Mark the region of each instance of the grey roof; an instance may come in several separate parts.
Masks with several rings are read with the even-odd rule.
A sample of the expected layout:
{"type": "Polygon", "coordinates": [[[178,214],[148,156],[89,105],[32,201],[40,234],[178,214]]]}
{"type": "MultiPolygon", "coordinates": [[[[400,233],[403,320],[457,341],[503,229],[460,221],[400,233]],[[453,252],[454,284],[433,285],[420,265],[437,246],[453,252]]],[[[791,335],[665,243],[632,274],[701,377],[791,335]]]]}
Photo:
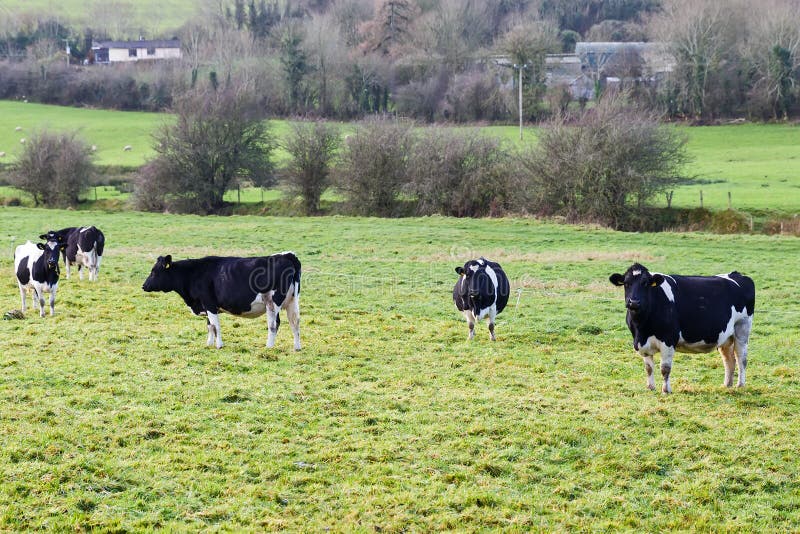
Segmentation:
{"type": "Polygon", "coordinates": [[[96,41],[92,43],[92,49],[105,48],[180,48],[180,40],[176,39],[171,40],[145,40],[123,41],[96,41]]]}

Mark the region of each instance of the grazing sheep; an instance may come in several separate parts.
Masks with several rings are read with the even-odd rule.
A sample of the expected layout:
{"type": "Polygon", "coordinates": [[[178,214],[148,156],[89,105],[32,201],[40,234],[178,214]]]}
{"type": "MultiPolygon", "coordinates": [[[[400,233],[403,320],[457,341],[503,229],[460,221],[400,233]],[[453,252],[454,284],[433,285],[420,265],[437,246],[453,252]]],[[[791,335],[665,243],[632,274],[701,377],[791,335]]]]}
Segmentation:
{"type": "Polygon", "coordinates": [[[0,158],[4,157],[7,154],[4,151],[0,151],[0,158]]]}
{"type": "Polygon", "coordinates": [[[123,150],[126,151],[130,151],[132,150],[132,146],[131,145],[128,145],[124,146],[123,150]]]}
{"type": "Polygon", "coordinates": [[[97,150],[97,146],[96,145],[92,145],[91,147],[91,151],[94,152],[97,150]]]}
{"type": "Polygon", "coordinates": [[[21,131],[22,129],[22,127],[21,126],[17,126],[15,129],[15,131],[21,131]]]}
{"type": "Polygon", "coordinates": [[[25,138],[21,138],[20,141],[21,144],[23,144],[27,141],[26,140],[25,138]]]}

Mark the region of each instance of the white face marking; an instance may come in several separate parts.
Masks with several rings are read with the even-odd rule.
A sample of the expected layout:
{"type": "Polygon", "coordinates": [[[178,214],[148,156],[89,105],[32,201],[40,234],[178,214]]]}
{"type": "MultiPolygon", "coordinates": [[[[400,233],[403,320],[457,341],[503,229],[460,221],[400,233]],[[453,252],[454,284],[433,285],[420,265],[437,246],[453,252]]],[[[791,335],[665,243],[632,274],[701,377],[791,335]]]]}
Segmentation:
{"type": "Polygon", "coordinates": [[[477,265],[470,265],[469,268],[471,271],[476,272],[479,268],[479,266],[477,265]]]}
{"type": "Polygon", "coordinates": [[[484,265],[485,263],[483,259],[482,258],[475,261],[481,265],[484,265]]]}
{"type": "Polygon", "coordinates": [[[637,270],[639,269],[635,270],[634,270],[631,272],[632,276],[637,276],[641,275],[641,270],[637,270]]]}

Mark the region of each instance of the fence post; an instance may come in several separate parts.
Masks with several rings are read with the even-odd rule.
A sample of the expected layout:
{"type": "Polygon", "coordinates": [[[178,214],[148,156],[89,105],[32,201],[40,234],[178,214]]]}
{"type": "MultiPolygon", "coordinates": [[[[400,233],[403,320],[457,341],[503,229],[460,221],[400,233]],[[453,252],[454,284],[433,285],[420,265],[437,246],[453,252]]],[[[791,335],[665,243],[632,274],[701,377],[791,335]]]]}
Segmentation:
{"type": "Polygon", "coordinates": [[[240,185],[237,184],[237,203],[240,204],[241,204],[241,192],[240,185]]]}
{"type": "Polygon", "coordinates": [[[700,193],[700,208],[703,208],[703,192],[701,188],[700,193]]]}
{"type": "Polygon", "coordinates": [[[728,191],[728,210],[732,210],[732,198],[731,193],[732,192],[728,191]]]}
{"type": "Polygon", "coordinates": [[[668,191],[670,192],[666,193],[667,203],[667,208],[671,208],[671,204],[673,196],[674,191],[668,191]]]}

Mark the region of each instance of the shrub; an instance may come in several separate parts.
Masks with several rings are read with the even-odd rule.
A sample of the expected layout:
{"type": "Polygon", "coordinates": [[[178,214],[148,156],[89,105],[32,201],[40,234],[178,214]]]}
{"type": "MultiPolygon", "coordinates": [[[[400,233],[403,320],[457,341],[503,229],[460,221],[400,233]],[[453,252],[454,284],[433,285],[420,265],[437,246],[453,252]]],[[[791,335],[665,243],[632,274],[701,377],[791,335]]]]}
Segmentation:
{"type": "Polygon", "coordinates": [[[399,193],[406,181],[408,158],[412,144],[412,123],[387,119],[373,118],[358,125],[353,134],[347,136],[336,173],[336,187],[345,196],[352,211],[368,215],[389,216],[397,214],[399,193]]]}
{"type": "Polygon", "coordinates": [[[500,211],[508,208],[511,195],[506,157],[497,140],[485,137],[475,132],[458,132],[443,128],[430,128],[416,140],[409,163],[409,191],[418,199],[418,212],[425,215],[436,214],[459,216],[476,216],[495,215],[500,211]]]}
{"type": "Polygon", "coordinates": [[[263,121],[263,113],[257,102],[254,92],[240,87],[232,86],[225,89],[193,90],[177,99],[175,124],[166,125],[156,136],[155,150],[158,154],[156,161],[140,175],[138,195],[143,199],[144,205],[153,204],[157,198],[167,207],[179,211],[199,213],[216,213],[224,207],[224,193],[238,182],[245,180],[257,186],[271,185],[274,180],[269,156],[274,148],[274,142],[263,121]]]}
{"type": "Polygon", "coordinates": [[[506,93],[500,89],[497,82],[490,73],[474,71],[456,76],[445,96],[447,114],[453,121],[466,122],[488,120],[499,120],[511,116],[510,110],[514,106],[509,106],[506,93]]]}
{"type": "Polygon", "coordinates": [[[576,124],[572,124],[562,116],[545,124],[536,147],[520,154],[520,172],[530,180],[532,196],[529,200],[529,207],[538,213],[564,215],[570,219],[599,222],[617,228],[624,227],[627,219],[634,218],[653,196],[680,182],[679,172],[686,160],[685,140],[672,126],[660,124],[655,114],[627,105],[625,95],[608,95],[593,109],[584,114],[576,124]]]}
{"type": "Polygon", "coordinates": [[[292,158],[287,166],[285,176],[285,184],[291,194],[302,196],[305,214],[315,214],[319,212],[319,205],[321,196],[328,187],[331,167],[340,145],[340,134],[338,128],[321,122],[295,124],[285,146],[292,158]]]}
{"type": "Polygon", "coordinates": [[[11,174],[11,184],[31,194],[36,205],[42,204],[59,207],[74,206],[79,202],[79,195],[89,184],[94,169],[91,160],[91,150],[87,143],[78,137],[76,132],[62,132],[54,133],[43,131],[32,135],[27,140],[18,161],[11,174]]]}

